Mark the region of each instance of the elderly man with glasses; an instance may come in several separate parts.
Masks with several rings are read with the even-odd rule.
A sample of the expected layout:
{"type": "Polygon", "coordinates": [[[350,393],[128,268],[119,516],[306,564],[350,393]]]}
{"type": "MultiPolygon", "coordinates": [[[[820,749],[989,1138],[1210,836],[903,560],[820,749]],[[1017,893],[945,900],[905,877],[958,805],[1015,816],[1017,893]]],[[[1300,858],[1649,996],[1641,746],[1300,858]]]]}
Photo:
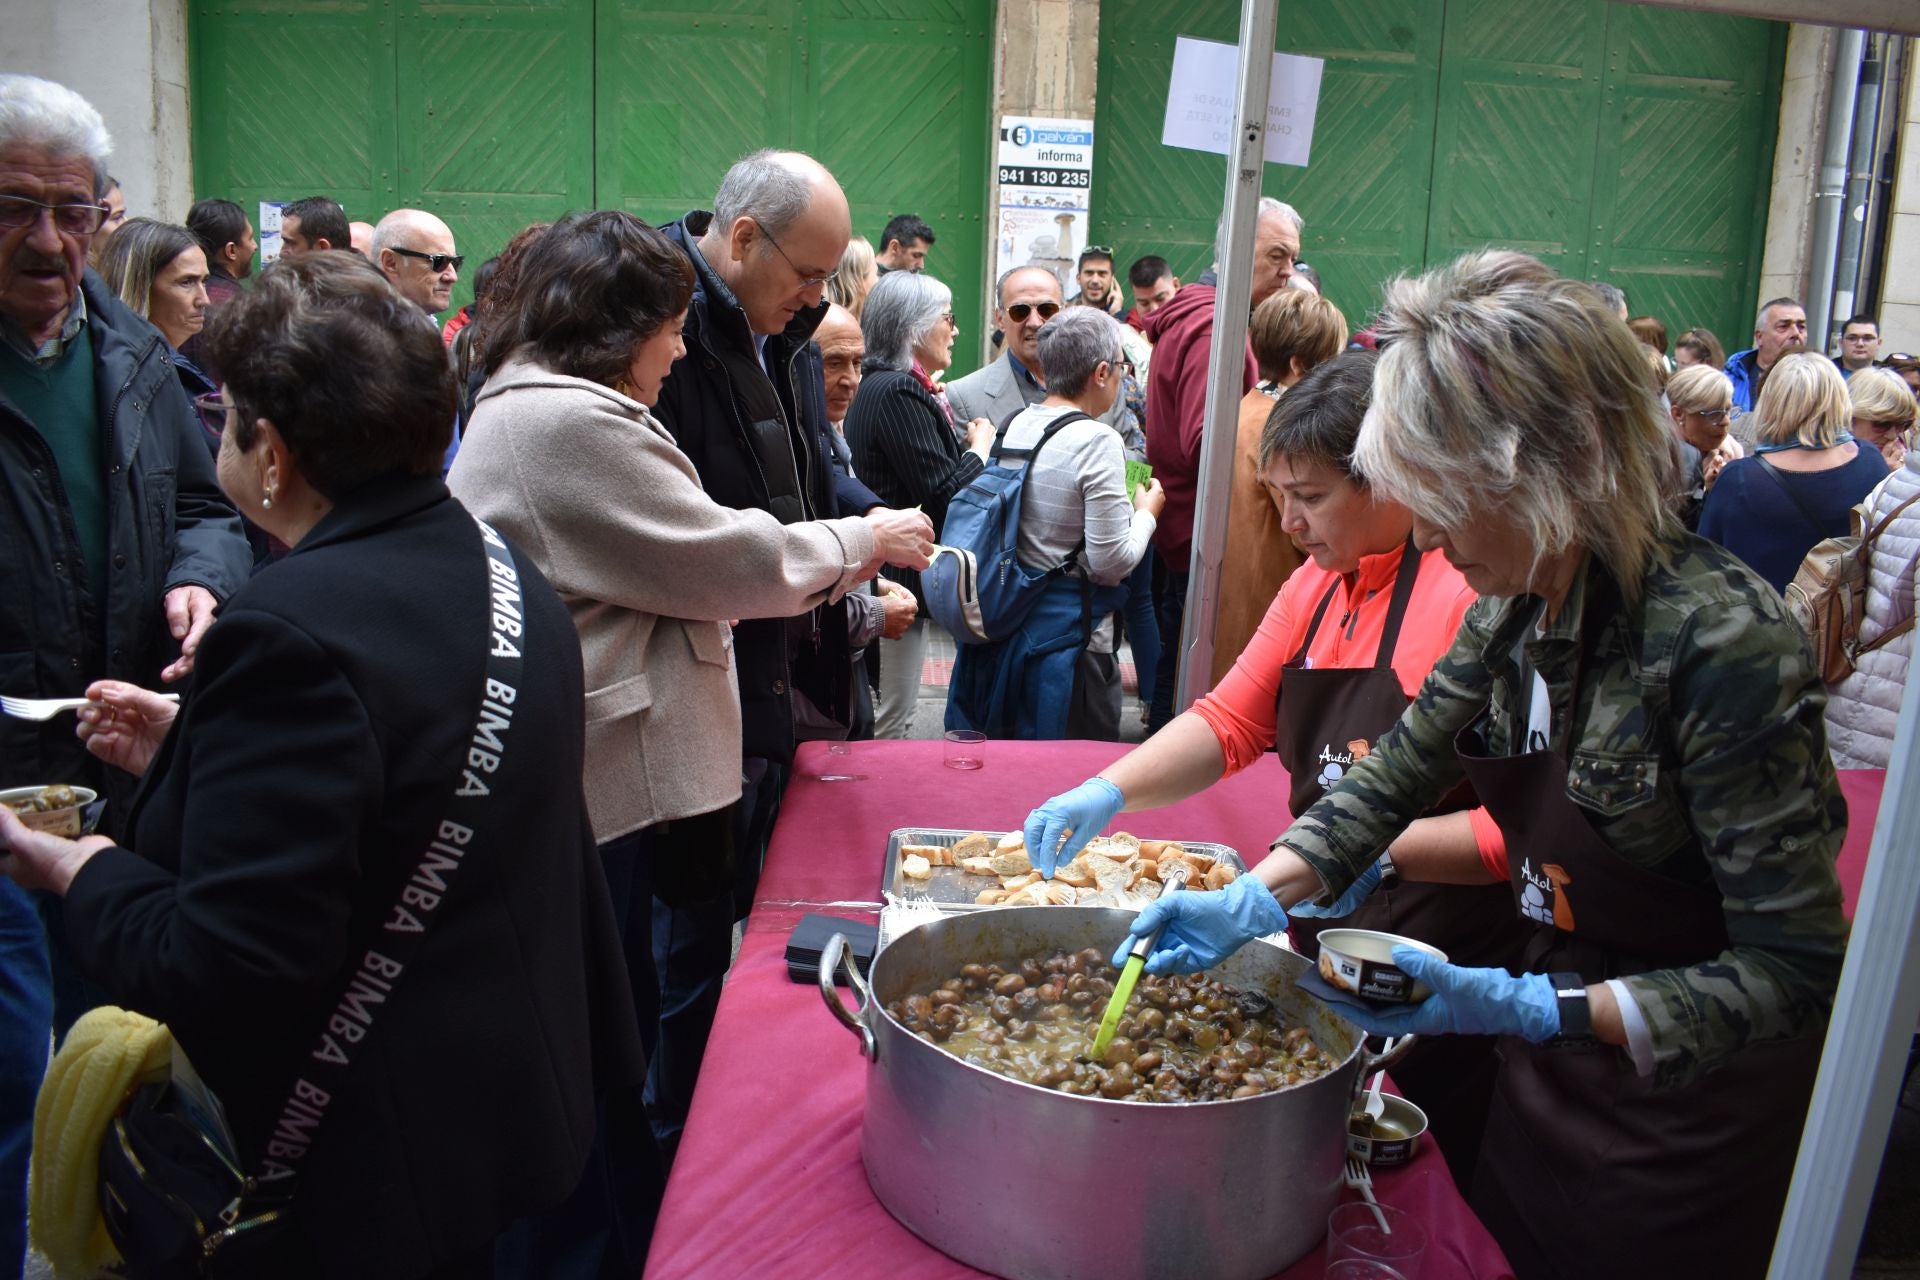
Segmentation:
{"type": "MultiPolygon", "coordinates": [[[[1039,333],[1064,306],[1059,278],[1043,267],[1025,266],[1012,268],[999,278],[992,323],[1005,334],[1005,351],[999,360],[948,385],[947,394],[957,422],[983,417],[1001,428],[1018,412],[1047,398],[1047,390],[1038,355],[1039,333]]],[[[1123,399],[1117,400],[1099,419],[1125,436],[1129,435],[1130,413],[1123,399]]]]}
{"type": "MultiPolygon", "coordinates": [[[[726,171],[709,210],[696,210],[661,228],[694,268],[694,287],[683,333],[686,352],[664,380],[654,413],[673,435],[713,500],[738,509],[766,511],[784,524],[865,513],[885,506],[873,492],[833,464],[820,351],[812,340],[829,307],[824,292],[852,235],[849,204],[837,181],[817,160],[797,152],[762,150],[742,158],[726,171]]],[[[844,737],[852,717],[852,680],[846,607],[843,599],[792,619],[747,619],[734,626],[732,652],[741,704],[744,788],[733,818],[736,871],[730,883],[712,884],[706,900],[656,905],[652,935],[661,984],[660,1044],[649,1069],[648,1108],[663,1149],[671,1152],[678,1140],[731,949],[731,925],[748,907],[798,736],[844,737]],[[796,692],[824,723],[796,728],[796,692]]]]}
{"type": "MultiPolygon", "coordinates": [[[[235,513],[219,492],[201,430],[158,331],[127,308],[86,264],[89,246],[105,219],[109,136],[97,111],[72,90],[32,76],[0,74],[0,487],[0,546],[11,548],[0,606],[0,693],[32,697],[73,697],[104,676],[154,687],[185,677],[219,602],[245,582],[252,560],[235,513]]],[[[45,1063],[52,1009],[47,966],[49,940],[62,1030],[92,1001],[70,966],[56,911],[49,910],[46,942],[30,905],[9,885],[0,896],[0,1273],[17,1274],[24,1249],[24,1182],[34,1094],[45,1063]]],[[[0,718],[0,788],[78,783],[105,797],[101,829],[115,834],[138,779],[94,761],[76,737],[71,717],[40,722],[0,718]]]]}
{"type": "Polygon", "coordinates": [[[433,214],[417,209],[397,209],[384,216],[374,228],[371,246],[373,260],[401,295],[421,307],[430,317],[448,309],[464,258],[455,251],[454,235],[448,225],[433,214]]]}

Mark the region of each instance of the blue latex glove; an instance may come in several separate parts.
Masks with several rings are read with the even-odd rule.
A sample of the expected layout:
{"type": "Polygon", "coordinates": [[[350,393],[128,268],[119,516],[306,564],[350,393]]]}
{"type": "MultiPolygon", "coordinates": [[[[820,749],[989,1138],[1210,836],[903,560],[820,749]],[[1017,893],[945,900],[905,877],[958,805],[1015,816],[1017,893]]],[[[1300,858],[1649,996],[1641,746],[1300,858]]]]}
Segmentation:
{"type": "Polygon", "coordinates": [[[1401,945],[1393,947],[1392,962],[1412,977],[1427,984],[1434,994],[1419,1004],[1366,1013],[1343,1005],[1340,1013],[1373,1035],[1394,1036],[1405,1034],[1512,1034],[1537,1044],[1553,1038],[1561,1030],[1558,1004],[1551,978],[1536,974],[1515,977],[1502,969],[1462,967],[1443,962],[1416,948],[1401,945]]]}
{"type": "Polygon", "coordinates": [[[1357,909],[1380,883],[1382,876],[1378,863],[1367,866],[1343,894],[1329,906],[1321,907],[1306,901],[1296,904],[1289,914],[1296,918],[1302,917],[1319,919],[1344,918],[1357,909]]]}
{"type": "Polygon", "coordinates": [[[1057,795],[1032,811],[1026,819],[1023,830],[1027,853],[1032,866],[1050,880],[1057,867],[1068,862],[1119,813],[1125,802],[1123,794],[1116,785],[1103,778],[1093,777],[1067,792],[1057,795]]]}
{"type": "Polygon", "coordinates": [[[1213,967],[1249,941],[1287,928],[1288,915],[1264,884],[1251,874],[1243,874],[1221,891],[1181,891],[1163,894],[1138,915],[1130,927],[1130,936],[1112,958],[1116,966],[1124,964],[1134,939],[1146,937],[1164,924],[1165,930],[1146,962],[1145,972],[1156,974],[1195,972],[1213,967]]]}

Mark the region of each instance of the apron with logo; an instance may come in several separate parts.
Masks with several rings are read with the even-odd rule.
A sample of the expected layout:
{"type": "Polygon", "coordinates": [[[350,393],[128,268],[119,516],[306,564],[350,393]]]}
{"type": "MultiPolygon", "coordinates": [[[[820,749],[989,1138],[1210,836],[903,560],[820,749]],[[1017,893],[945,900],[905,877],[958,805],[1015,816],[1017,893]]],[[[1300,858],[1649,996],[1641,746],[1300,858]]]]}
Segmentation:
{"type": "MultiPolygon", "coordinates": [[[[1399,719],[1410,703],[1391,662],[1422,558],[1410,540],[1403,550],[1373,666],[1357,668],[1317,668],[1306,665],[1306,656],[1339,587],[1336,581],[1319,603],[1300,649],[1283,668],[1276,710],[1276,751],[1291,777],[1290,810],[1299,817],[1399,719]]],[[[1444,950],[1453,962],[1474,966],[1516,967],[1528,933],[1514,922],[1508,893],[1501,887],[1402,883],[1377,890],[1349,916],[1338,919],[1296,919],[1289,928],[1295,945],[1309,960],[1317,958],[1319,932],[1338,927],[1375,929],[1417,938],[1444,950]]],[[[1492,1038],[1460,1036],[1424,1039],[1392,1070],[1397,1087],[1424,1110],[1457,1181],[1464,1187],[1471,1175],[1495,1074],[1492,1038]]],[[[1452,792],[1431,812],[1451,812],[1473,804],[1470,793],[1452,792]]]]}
{"type": "MultiPolygon", "coordinates": [[[[1522,1279],[1632,1276],[1634,1280],[1761,1277],[1767,1267],[1822,1046],[1819,1037],[1755,1044],[1691,1085],[1655,1092],[1624,1048],[1592,1042],[1540,1046],[1505,1036],[1498,1043],[1502,1063],[1473,1188],[1473,1204],[1522,1279]]],[[[1710,884],[1689,884],[1632,864],[1603,842],[1567,789],[1571,772],[1565,756],[1549,748],[1505,757],[1486,754],[1481,719],[1458,734],[1455,745],[1468,777],[1506,837],[1513,905],[1532,930],[1524,962],[1531,973],[1577,971],[1588,983],[1710,960],[1728,945],[1720,893],[1710,884]]],[[[1581,652],[1588,655],[1618,596],[1612,585],[1589,593],[1581,652]]],[[[1651,785],[1621,768],[1598,780],[1610,788],[1651,785]]]]}

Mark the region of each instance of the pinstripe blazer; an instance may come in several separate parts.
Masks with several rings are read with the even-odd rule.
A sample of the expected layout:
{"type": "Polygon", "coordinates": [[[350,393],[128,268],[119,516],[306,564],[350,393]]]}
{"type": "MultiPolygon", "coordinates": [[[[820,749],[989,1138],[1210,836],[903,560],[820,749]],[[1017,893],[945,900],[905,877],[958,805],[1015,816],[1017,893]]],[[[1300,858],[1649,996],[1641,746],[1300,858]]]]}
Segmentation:
{"type": "MultiPolygon", "coordinates": [[[[892,508],[922,507],[939,534],[950,498],[983,470],[979,455],[967,450],[937,402],[907,371],[875,370],[864,378],[842,424],[856,474],[892,508]]],[[[919,596],[919,574],[911,569],[888,574],[919,596]]]]}

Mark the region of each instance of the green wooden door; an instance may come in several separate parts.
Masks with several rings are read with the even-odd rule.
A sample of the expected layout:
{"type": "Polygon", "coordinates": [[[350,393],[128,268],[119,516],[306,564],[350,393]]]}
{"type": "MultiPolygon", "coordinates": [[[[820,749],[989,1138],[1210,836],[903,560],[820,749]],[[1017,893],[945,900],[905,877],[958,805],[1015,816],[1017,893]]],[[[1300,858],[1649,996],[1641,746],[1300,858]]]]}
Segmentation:
{"type": "MultiPolygon", "coordinates": [[[[1762,249],[1785,27],[1778,24],[1587,0],[1371,0],[1364,4],[1282,4],[1277,48],[1327,59],[1310,166],[1266,165],[1262,190],[1297,205],[1307,222],[1302,252],[1356,328],[1376,309],[1385,280],[1491,244],[1533,252],[1570,276],[1607,278],[1627,289],[1634,311],[1662,317],[1672,332],[1699,323],[1737,346],[1749,331],[1762,249]]],[[[1187,281],[1208,264],[1225,181],[1225,157],[1161,147],[1159,139],[1175,35],[1235,41],[1239,9],[1229,0],[1200,0],[1171,23],[1155,0],[1103,0],[1092,235],[1114,241],[1122,268],[1141,253],[1161,253],[1187,281]]]]}
{"type": "Polygon", "coordinates": [[[195,194],[234,198],[255,218],[257,203],[324,194],[341,201],[351,219],[373,222],[395,207],[421,207],[447,220],[468,263],[454,301],[469,301],[471,272],[519,227],[594,202],[592,0],[446,5],[414,0],[332,4],[195,0],[190,13],[195,194]]]}
{"type": "MultiPolygon", "coordinates": [[[[191,0],[195,192],[254,203],[328,193],[355,218],[374,221],[392,207],[419,206],[446,218],[471,271],[523,225],[582,207],[622,207],[659,222],[708,205],[727,165],[758,146],[794,147],[815,154],[837,174],[852,204],[855,229],[873,240],[893,212],[917,212],[937,229],[930,269],[954,288],[957,315],[980,316],[988,169],[991,0],[922,0],[909,20],[879,0],[530,0],[459,4],[411,0],[191,0]]],[[[471,297],[464,279],[455,302],[471,297]]]]}
{"type": "Polygon", "coordinates": [[[1659,316],[1673,334],[1696,324],[1712,328],[1735,350],[1749,333],[1763,241],[1784,27],[1768,23],[1589,0],[1447,0],[1442,70],[1427,262],[1441,262],[1463,251],[1491,245],[1525,249],[1572,277],[1605,279],[1627,290],[1631,312],[1659,316]]]}
{"type": "MultiPolygon", "coordinates": [[[[1441,31],[1426,15],[1437,7],[1428,0],[1370,0],[1364,4],[1283,4],[1277,48],[1327,58],[1310,167],[1265,166],[1263,191],[1297,206],[1307,221],[1305,257],[1322,273],[1329,295],[1358,310],[1392,272],[1422,260],[1441,31]]],[[[1183,280],[1191,281],[1210,264],[1227,169],[1225,157],[1159,145],[1175,38],[1182,34],[1233,43],[1237,38],[1240,6],[1232,0],[1203,0],[1183,9],[1173,22],[1158,0],[1104,0],[1102,5],[1098,111],[1091,235],[1116,245],[1120,269],[1144,253],[1164,255],[1183,280]]]]}

